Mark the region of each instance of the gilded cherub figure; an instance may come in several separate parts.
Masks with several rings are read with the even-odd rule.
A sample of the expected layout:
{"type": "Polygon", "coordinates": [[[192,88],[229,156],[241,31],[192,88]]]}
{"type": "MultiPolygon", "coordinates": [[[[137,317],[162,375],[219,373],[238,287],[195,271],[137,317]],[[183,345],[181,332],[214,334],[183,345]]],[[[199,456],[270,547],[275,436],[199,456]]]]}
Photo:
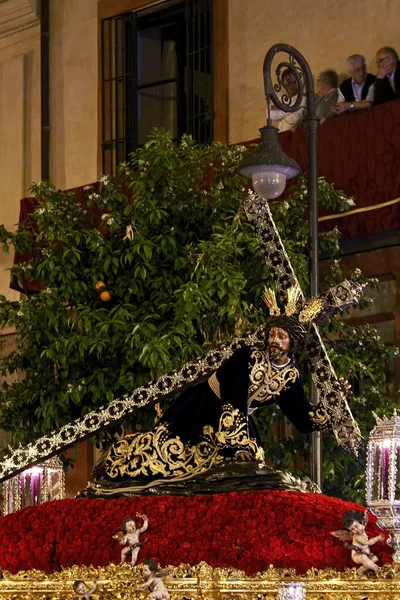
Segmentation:
{"type": "Polygon", "coordinates": [[[143,562],[142,575],[146,580],[143,584],[139,584],[136,589],[148,588],[151,592],[148,596],[149,600],[169,600],[170,598],[169,592],[165,586],[163,579],[169,572],[168,568],[161,569],[158,563],[151,559],[147,559],[143,562]]]}
{"type": "Polygon", "coordinates": [[[146,515],[137,513],[136,516],[142,519],[143,523],[141,527],[137,529],[135,519],[129,516],[121,525],[121,531],[114,536],[113,537],[118,540],[120,544],[125,546],[124,547],[121,552],[121,559],[120,564],[124,563],[128,555],[131,554],[131,565],[135,566],[140,548],[147,540],[140,542],[140,535],[146,531],[148,527],[149,521],[146,515]]]}
{"type": "Polygon", "coordinates": [[[370,547],[379,541],[384,541],[384,535],[379,535],[369,539],[365,531],[368,520],[369,511],[367,509],[364,513],[357,511],[348,511],[343,516],[343,524],[344,530],[335,531],[330,533],[335,537],[341,540],[347,548],[351,549],[351,555],[353,562],[359,565],[358,574],[364,574],[369,570],[376,572],[378,569],[377,563],[379,559],[371,552],[370,547]]]}
{"type": "Polygon", "coordinates": [[[79,595],[75,598],[78,600],[90,600],[91,596],[97,590],[97,585],[96,580],[91,588],[82,580],[76,580],[73,584],[73,588],[75,593],[79,595]]]}

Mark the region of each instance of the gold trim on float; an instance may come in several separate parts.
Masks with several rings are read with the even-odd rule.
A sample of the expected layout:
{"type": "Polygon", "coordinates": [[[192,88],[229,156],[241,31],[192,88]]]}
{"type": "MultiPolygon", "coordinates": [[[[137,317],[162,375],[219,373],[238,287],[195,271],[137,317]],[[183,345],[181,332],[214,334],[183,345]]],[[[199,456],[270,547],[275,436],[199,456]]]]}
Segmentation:
{"type": "MultiPolygon", "coordinates": [[[[195,600],[245,600],[258,597],[264,600],[275,600],[284,585],[290,583],[301,583],[305,586],[307,600],[359,600],[363,598],[382,600],[400,600],[400,565],[386,565],[381,567],[376,578],[362,577],[358,575],[356,569],[348,569],[342,574],[331,568],[322,570],[310,569],[304,576],[296,576],[294,569],[275,569],[272,565],[265,571],[249,577],[242,571],[231,568],[213,568],[203,561],[196,566],[184,565],[171,568],[170,574],[163,580],[173,600],[195,600]]],[[[75,580],[80,579],[90,585],[97,579],[97,589],[91,600],[124,600],[147,597],[147,591],[136,592],[135,587],[143,581],[140,564],[133,568],[129,564],[117,565],[111,564],[106,567],[75,566],[51,575],[38,571],[21,571],[15,576],[4,571],[4,579],[0,580],[0,600],[42,600],[47,597],[56,600],[63,600],[74,597],[73,584],[75,580]]]]}

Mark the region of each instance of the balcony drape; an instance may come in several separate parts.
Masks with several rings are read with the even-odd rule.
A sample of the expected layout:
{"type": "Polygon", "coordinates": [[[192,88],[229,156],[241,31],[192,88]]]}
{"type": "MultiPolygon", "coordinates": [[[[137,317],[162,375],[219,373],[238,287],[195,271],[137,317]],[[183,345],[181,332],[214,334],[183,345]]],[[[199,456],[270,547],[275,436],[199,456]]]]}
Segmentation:
{"type": "MultiPolygon", "coordinates": [[[[344,217],[320,222],[320,230],[327,230],[337,225],[344,239],[355,239],[400,228],[400,101],[394,101],[386,104],[327,120],[320,128],[318,135],[318,172],[337,188],[354,197],[356,204],[356,211],[352,211],[344,217]],[[390,202],[387,206],[378,206],[390,202]]],[[[295,159],[305,172],[307,168],[307,154],[306,131],[302,127],[293,133],[287,132],[280,134],[279,139],[284,152],[295,159]]],[[[327,214],[321,210],[321,215],[327,214]]]]}

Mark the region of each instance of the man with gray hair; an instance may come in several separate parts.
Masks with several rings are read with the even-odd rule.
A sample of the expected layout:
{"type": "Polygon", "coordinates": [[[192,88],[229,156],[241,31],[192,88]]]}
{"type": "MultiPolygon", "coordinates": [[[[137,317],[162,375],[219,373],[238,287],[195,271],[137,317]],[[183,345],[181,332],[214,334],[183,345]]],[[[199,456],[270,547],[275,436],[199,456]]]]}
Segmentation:
{"type": "Polygon", "coordinates": [[[338,89],[339,79],[337,74],[334,70],[328,69],[320,73],[317,79],[317,85],[316,85],[318,97],[315,104],[316,116],[320,119],[320,123],[323,124],[328,119],[335,116],[332,109],[337,104],[338,98],[338,89]]]}
{"type": "Polygon", "coordinates": [[[368,72],[367,74],[366,60],[364,56],[359,54],[353,54],[347,58],[347,67],[351,77],[343,81],[339,88],[339,95],[338,104],[332,109],[337,115],[356,110],[367,108],[373,105],[374,97],[374,84],[376,77],[368,72]]]}
{"type": "Polygon", "coordinates": [[[374,104],[380,104],[400,98],[400,64],[397,52],[392,47],[384,47],[377,51],[376,62],[378,68],[376,81],[374,87],[374,104]]]}

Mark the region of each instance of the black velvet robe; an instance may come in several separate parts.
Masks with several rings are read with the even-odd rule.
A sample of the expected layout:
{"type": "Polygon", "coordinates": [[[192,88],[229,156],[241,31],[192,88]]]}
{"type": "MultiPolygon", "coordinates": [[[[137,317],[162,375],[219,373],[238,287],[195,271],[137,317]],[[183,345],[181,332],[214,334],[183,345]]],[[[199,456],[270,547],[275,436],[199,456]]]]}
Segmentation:
{"type": "Polygon", "coordinates": [[[207,380],[191,387],[177,397],[158,424],[149,432],[132,434],[117,442],[106,452],[94,469],[95,481],[108,480],[115,482],[132,482],[132,486],[147,486],[164,479],[181,481],[203,473],[240,451],[248,452],[255,460],[262,461],[263,452],[259,444],[259,436],[250,413],[262,405],[277,403],[283,412],[300,432],[309,433],[315,428],[309,413],[313,408],[306,397],[298,368],[292,362],[278,369],[269,363],[265,354],[253,348],[243,347],[235,353],[217,370],[212,384],[207,380]]]}
{"type": "MultiPolygon", "coordinates": [[[[170,431],[174,435],[178,435],[186,442],[194,442],[198,440],[205,425],[210,425],[217,430],[223,404],[229,404],[238,409],[248,418],[250,435],[258,437],[255,425],[248,411],[248,397],[251,369],[255,361],[252,357],[253,348],[243,347],[234,354],[217,370],[216,375],[220,385],[221,398],[217,397],[206,380],[188,389],[179,396],[165,414],[162,421],[169,424],[170,431]]],[[[288,383],[285,389],[265,402],[252,401],[252,409],[276,402],[282,411],[299,431],[303,433],[311,433],[315,428],[309,414],[312,407],[305,393],[298,367],[294,365],[298,375],[296,381],[288,383]]]]}

